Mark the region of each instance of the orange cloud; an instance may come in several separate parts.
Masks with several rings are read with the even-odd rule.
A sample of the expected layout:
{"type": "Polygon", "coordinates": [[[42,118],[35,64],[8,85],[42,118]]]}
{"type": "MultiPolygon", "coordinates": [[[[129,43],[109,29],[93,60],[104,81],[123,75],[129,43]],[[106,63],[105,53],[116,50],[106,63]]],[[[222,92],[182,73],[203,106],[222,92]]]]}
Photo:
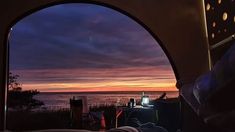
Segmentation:
{"type": "Polygon", "coordinates": [[[92,68],[84,69],[65,69],[43,70],[18,70],[12,71],[16,74],[18,74],[22,77],[19,78],[23,85],[23,89],[27,90],[30,89],[37,89],[43,92],[76,92],[113,91],[178,91],[175,87],[175,83],[176,83],[174,75],[171,69],[164,68],[148,67],[143,67],[139,68],[133,67],[128,68],[124,68],[102,69],[90,69],[92,68]]]}

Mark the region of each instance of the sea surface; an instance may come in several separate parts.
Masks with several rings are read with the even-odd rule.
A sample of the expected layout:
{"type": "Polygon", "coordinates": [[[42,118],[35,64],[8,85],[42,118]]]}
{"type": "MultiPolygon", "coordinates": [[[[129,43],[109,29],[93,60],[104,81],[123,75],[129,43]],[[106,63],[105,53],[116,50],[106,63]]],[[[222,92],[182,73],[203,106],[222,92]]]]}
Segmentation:
{"type": "MultiPolygon", "coordinates": [[[[69,101],[72,98],[80,99],[81,98],[86,100],[88,107],[104,105],[127,105],[128,102],[130,98],[134,98],[137,101],[139,101],[143,93],[141,92],[117,93],[108,92],[106,93],[41,93],[35,96],[34,97],[34,98],[44,102],[44,107],[43,105],[40,109],[52,110],[65,109],[70,108],[69,101]]],[[[149,96],[151,100],[152,99],[156,99],[164,92],[157,92],[153,91],[155,92],[145,92],[144,94],[149,96]]],[[[167,98],[169,98],[178,97],[178,93],[177,91],[167,92],[167,98]]]]}

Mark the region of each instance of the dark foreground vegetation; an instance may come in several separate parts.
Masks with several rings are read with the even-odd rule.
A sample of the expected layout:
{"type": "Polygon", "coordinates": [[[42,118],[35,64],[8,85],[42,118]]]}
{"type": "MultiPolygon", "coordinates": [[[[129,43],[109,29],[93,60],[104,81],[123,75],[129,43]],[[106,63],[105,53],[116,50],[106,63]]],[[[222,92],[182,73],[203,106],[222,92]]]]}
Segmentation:
{"type": "MultiPolygon", "coordinates": [[[[71,113],[70,109],[51,110],[33,111],[19,111],[12,110],[7,112],[7,129],[13,131],[17,131],[49,129],[84,129],[96,131],[103,130],[107,130],[113,127],[126,125],[125,117],[123,113],[118,119],[117,124],[116,123],[116,114],[117,107],[113,106],[97,106],[93,107],[90,107],[90,112],[82,115],[82,123],[78,125],[74,124],[73,120],[71,117],[71,113]],[[102,126],[102,115],[105,119],[105,127],[102,126]]],[[[156,120],[152,122],[159,126],[166,128],[170,132],[175,132],[179,128],[180,124],[180,118],[179,99],[166,99],[154,101],[156,113],[156,120]]],[[[135,117],[139,119],[140,123],[144,123],[143,121],[147,120],[147,116],[139,114],[138,113],[135,117]]],[[[125,108],[125,106],[122,107],[125,108]]]]}
{"type": "Polygon", "coordinates": [[[43,105],[45,104],[42,101],[32,98],[36,95],[40,93],[39,91],[35,90],[22,90],[22,84],[18,82],[18,80],[20,76],[16,74],[14,74],[10,72],[9,74],[8,85],[8,90],[7,103],[8,107],[19,111],[28,111],[33,109],[38,108],[43,105]]]}
{"type": "Polygon", "coordinates": [[[29,130],[48,129],[53,129],[58,128],[56,129],[70,128],[70,111],[67,109],[60,109],[62,110],[52,111],[54,110],[42,111],[35,111],[37,112],[31,111],[8,111],[7,116],[7,129],[17,131],[29,130]]]}
{"type": "Polygon", "coordinates": [[[90,112],[83,115],[81,124],[77,125],[73,124],[73,120],[71,117],[71,113],[70,109],[51,110],[27,111],[16,111],[14,110],[8,111],[7,116],[7,128],[8,130],[19,131],[31,130],[48,129],[84,129],[97,131],[101,129],[107,129],[114,128],[116,123],[115,122],[116,111],[115,106],[95,106],[90,108],[90,112]],[[101,121],[101,117],[102,115],[105,119],[105,128],[103,128],[101,121]]]}

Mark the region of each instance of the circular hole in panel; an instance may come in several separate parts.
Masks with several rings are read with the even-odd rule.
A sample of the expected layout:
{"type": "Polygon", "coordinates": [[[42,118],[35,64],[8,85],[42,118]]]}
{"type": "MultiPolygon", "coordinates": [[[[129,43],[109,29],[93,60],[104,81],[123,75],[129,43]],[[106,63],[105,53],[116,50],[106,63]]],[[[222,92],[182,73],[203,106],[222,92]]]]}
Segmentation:
{"type": "Polygon", "coordinates": [[[213,22],[212,25],[214,27],[216,27],[216,22],[213,22]]]}
{"type": "Polygon", "coordinates": [[[213,32],[211,36],[213,39],[215,36],[215,34],[213,32]]]}
{"type": "Polygon", "coordinates": [[[206,8],[207,11],[209,11],[211,6],[209,5],[211,4],[207,3],[206,8]]]}
{"type": "Polygon", "coordinates": [[[227,12],[224,12],[222,18],[225,22],[228,18],[228,16],[227,12]]]}

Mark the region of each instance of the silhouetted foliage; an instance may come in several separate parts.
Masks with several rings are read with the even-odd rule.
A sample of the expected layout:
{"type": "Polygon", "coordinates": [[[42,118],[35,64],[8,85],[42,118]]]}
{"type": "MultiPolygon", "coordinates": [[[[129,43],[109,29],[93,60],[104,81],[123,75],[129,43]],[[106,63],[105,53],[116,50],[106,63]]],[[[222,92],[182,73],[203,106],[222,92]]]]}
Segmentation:
{"type": "Polygon", "coordinates": [[[27,90],[23,91],[21,85],[18,81],[19,75],[15,75],[11,73],[9,74],[8,89],[8,107],[11,108],[18,110],[29,110],[40,107],[42,105],[44,105],[45,104],[41,101],[34,99],[33,96],[39,94],[39,91],[35,90],[27,90]]]}

